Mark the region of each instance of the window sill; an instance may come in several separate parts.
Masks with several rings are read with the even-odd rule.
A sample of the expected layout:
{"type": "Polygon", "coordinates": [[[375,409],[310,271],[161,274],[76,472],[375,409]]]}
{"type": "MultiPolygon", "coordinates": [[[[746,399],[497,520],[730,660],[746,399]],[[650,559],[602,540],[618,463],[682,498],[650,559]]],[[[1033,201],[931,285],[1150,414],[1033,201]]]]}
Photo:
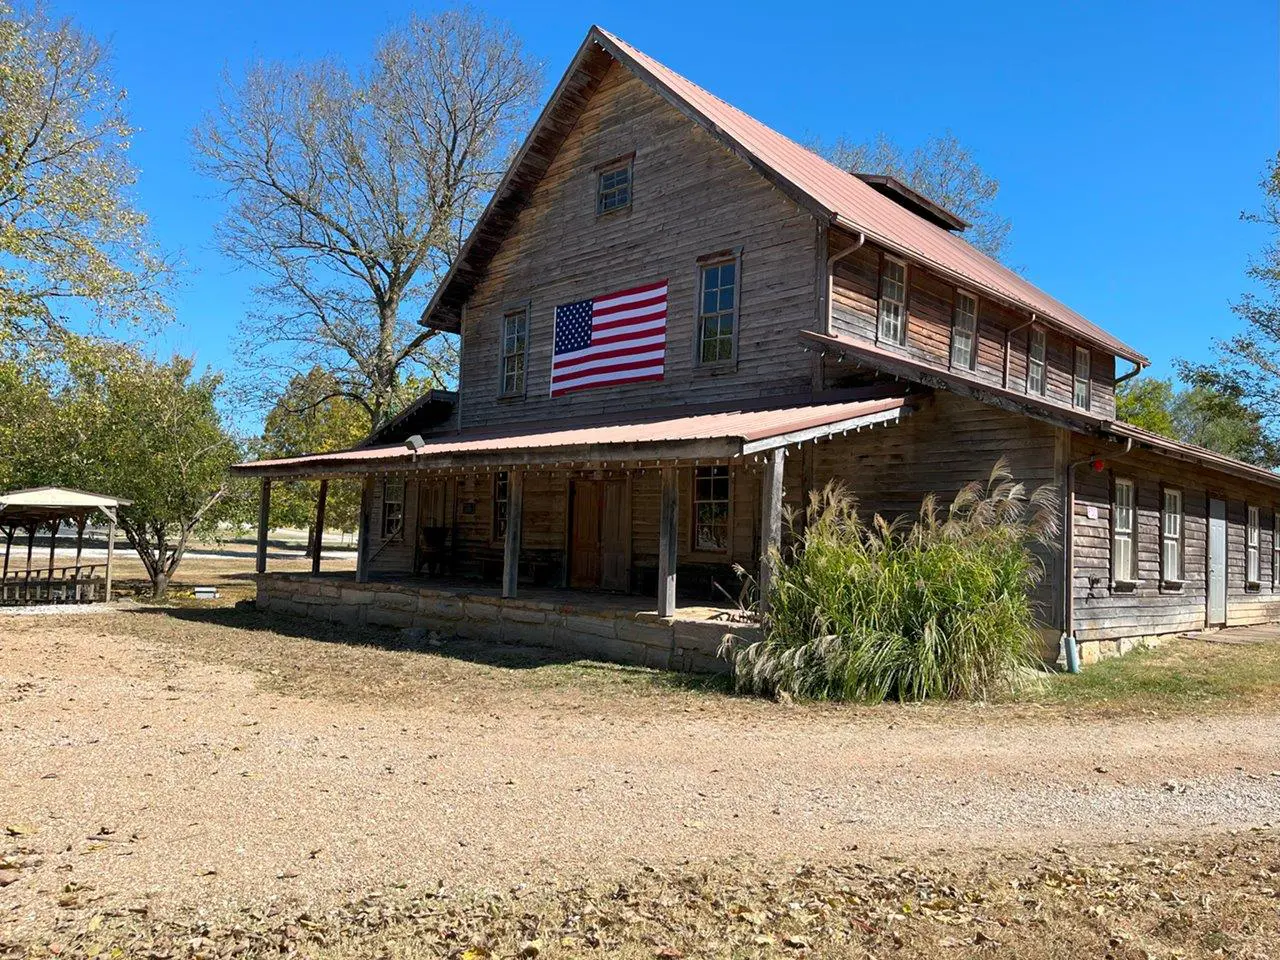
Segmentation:
{"type": "Polygon", "coordinates": [[[516,393],[500,394],[496,397],[496,401],[502,403],[507,403],[523,401],[527,398],[527,394],[522,392],[520,393],[516,393]]]}
{"type": "Polygon", "coordinates": [[[1171,592],[1182,592],[1187,582],[1181,579],[1162,579],[1160,582],[1160,587],[1162,591],[1171,592]]]}
{"type": "Polygon", "coordinates": [[[1245,590],[1248,592],[1260,592],[1262,588],[1262,582],[1255,580],[1247,580],[1245,584],[1245,590]]]}
{"type": "Polygon", "coordinates": [[[1143,581],[1134,579],[1113,579],[1111,583],[1112,590],[1117,590],[1127,592],[1131,592],[1140,586],[1143,581]]]}
{"type": "Polygon", "coordinates": [[[697,366],[697,370],[708,376],[720,376],[733,374],[737,372],[737,359],[725,360],[704,363],[700,362],[697,366]]]}

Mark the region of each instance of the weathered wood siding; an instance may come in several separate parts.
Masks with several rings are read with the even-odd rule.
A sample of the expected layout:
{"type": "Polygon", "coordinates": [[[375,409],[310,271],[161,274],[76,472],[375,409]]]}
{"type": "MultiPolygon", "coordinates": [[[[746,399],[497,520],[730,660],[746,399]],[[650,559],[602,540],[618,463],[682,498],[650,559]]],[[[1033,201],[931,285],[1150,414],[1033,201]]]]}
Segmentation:
{"type": "Polygon", "coordinates": [[[1074,593],[1077,636],[1083,640],[1146,636],[1202,628],[1206,625],[1208,499],[1223,499],[1227,505],[1227,625],[1241,625],[1280,620],[1280,592],[1273,587],[1272,547],[1275,511],[1280,495],[1276,490],[1139,450],[1117,458],[1115,447],[1103,448],[1084,437],[1073,437],[1073,461],[1098,453],[1107,466],[1101,474],[1086,465],[1079,467],[1076,480],[1074,593]],[[1138,560],[1138,582],[1132,586],[1112,584],[1111,518],[1113,478],[1133,479],[1137,498],[1136,549],[1138,560]],[[1184,582],[1178,586],[1161,580],[1161,513],[1164,486],[1181,489],[1184,503],[1184,582]],[[1260,583],[1256,588],[1245,584],[1247,506],[1260,507],[1260,583]]]}
{"type": "Polygon", "coordinates": [[[818,301],[818,232],[815,220],[618,64],[613,65],[466,306],[462,337],[462,419],[465,427],[504,423],[593,422],[656,406],[791,394],[810,388],[811,363],[798,345],[797,331],[814,325],[818,301]],[[555,306],[666,278],[670,284],[664,381],[593,389],[554,399],[548,397],[555,306]],[[694,364],[698,257],[740,247],[738,363],[727,368],[699,368],[694,364]],[[500,333],[504,311],[524,302],[530,303],[530,339],[525,396],[518,399],[499,399],[500,333]],[[596,216],[597,165],[634,151],[633,201],[630,208],[596,216]]]}
{"type": "MultiPolygon", "coordinates": [[[[978,299],[977,358],[974,371],[952,369],[950,355],[952,320],[956,285],[938,277],[919,265],[908,267],[907,328],[906,345],[879,343],[883,348],[899,352],[912,359],[998,388],[1004,384],[1005,337],[1011,330],[1008,389],[1026,391],[1029,318],[984,297],[971,288],[963,288],[978,299]]],[[[832,300],[832,319],[835,333],[877,342],[877,317],[881,251],[870,243],[835,265],[832,300]]],[[[1048,375],[1045,399],[1066,409],[1073,405],[1075,340],[1046,327],[1046,362],[1048,375]]],[[[1115,357],[1094,347],[1091,351],[1091,413],[1104,418],[1114,417],[1115,357]]]]}
{"type": "MultiPolygon", "coordinates": [[[[858,500],[865,518],[877,513],[888,519],[916,515],[926,494],[936,494],[943,509],[966,483],[986,480],[997,462],[1004,457],[1013,476],[1032,490],[1047,484],[1059,488],[1061,450],[1060,433],[1054,427],[951,394],[939,393],[910,416],[892,426],[819,443],[813,449],[814,487],[821,487],[829,478],[841,481],[858,500]]],[[[1035,597],[1043,623],[1057,626],[1060,621],[1059,563],[1054,552],[1045,550],[1041,557],[1047,573],[1035,597]]]]}

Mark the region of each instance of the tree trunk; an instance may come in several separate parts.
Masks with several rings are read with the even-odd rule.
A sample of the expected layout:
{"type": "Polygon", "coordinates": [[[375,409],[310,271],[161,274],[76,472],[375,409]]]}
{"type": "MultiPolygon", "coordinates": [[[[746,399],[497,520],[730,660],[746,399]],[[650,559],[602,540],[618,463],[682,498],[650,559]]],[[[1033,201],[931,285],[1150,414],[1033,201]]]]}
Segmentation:
{"type": "Polygon", "coordinates": [[[307,558],[313,557],[315,550],[316,533],[314,523],[308,525],[306,548],[304,556],[307,558]]]}
{"type": "Polygon", "coordinates": [[[161,599],[166,595],[169,584],[169,575],[162,571],[157,571],[152,577],[152,595],[154,599],[161,599]]]}

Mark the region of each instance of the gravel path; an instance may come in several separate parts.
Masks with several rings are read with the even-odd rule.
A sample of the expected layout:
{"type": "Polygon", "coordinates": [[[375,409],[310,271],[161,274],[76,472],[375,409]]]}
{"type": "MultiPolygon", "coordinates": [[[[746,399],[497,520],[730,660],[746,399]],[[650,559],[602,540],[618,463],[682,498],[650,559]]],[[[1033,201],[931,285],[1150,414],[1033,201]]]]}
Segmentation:
{"type": "MultiPolygon", "coordinates": [[[[448,686],[425,687],[418,702],[290,697],[247,668],[180,655],[140,636],[102,632],[102,621],[0,620],[0,829],[0,851],[27,864],[0,892],[0,934],[49,921],[49,906],[73,884],[78,904],[150,902],[158,912],[194,904],[213,913],[235,901],[326,901],[377,882],[490,884],[742,854],[771,859],[844,858],[945,848],[954,854],[989,847],[1043,848],[1052,843],[1146,841],[1280,822],[1280,714],[1083,722],[1023,713],[946,724],[893,710],[840,714],[676,693],[633,700],[616,710],[608,698],[565,691],[507,695],[509,675],[491,696],[450,698],[448,686]]],[[[313,642],[283,638],[305,659],[313,642]]],[[[326,644],[324,670],[346,654],[326,644]]]]}

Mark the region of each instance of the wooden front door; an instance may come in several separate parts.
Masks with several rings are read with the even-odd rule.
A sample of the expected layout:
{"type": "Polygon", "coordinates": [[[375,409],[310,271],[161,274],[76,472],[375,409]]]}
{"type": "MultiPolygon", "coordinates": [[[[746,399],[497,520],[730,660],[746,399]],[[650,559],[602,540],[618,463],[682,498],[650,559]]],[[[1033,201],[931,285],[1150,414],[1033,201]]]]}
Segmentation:
{"type": "Polygon", "coordinates": [[[1207,620],[1209,626],[1226,624],[1227,586],[1227,512],[1225,500],[1209,499],[1208,547],[1207,620]]]}
{"type": "Polygon", "coordinates": [[[629,588],[630,570],[630,511],[628,482],[624,479],[576,479],[571,484],[569,586],[575,588],[600,588],[625,592],[629,588]]]}

